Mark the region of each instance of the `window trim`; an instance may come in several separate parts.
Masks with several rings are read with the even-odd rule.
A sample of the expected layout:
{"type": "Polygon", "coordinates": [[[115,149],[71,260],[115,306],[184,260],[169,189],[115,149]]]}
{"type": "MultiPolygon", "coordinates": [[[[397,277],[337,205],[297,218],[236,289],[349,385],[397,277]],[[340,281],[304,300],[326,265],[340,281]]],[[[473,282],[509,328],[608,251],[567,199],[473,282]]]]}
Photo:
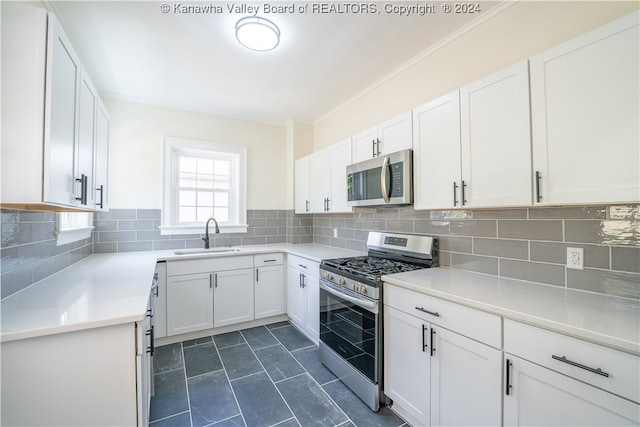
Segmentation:
{"type": "Polygon", "coordinates": [[[59,246],[79,241],[90,238],[95,227],[93,226],[94,216],[92,212],[56,212],[56,225],[54,233],[56,237],[56,246],[59,246]]]}
{"type": "Polygon", "coordinates": [[[199,225],[173,225],[171,216],[175,215],[173,204],[174,197],[176,197],[173,185],[173,174],[175,170],[176,153],[207,156],[216,153],[222,153],[234,155],[238,158],[236,177],[238,181],[238,224],[220,224],[220,231],[226,233],[246,233],[248,228],[246,204],[247,188],[247,147],[243,146],[180,138],[164,137],[165,148],[164,153],[163,202],[162,223],[160,227],[161,235],[194,234],[204,234],[205,224],[199,225]]]}

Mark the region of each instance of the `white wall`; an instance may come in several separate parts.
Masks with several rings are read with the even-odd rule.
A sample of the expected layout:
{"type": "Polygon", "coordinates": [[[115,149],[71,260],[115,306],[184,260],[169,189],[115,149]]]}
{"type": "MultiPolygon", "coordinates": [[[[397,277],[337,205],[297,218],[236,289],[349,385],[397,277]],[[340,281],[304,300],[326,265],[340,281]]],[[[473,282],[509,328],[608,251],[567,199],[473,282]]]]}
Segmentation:
{"type": "Polygon", "coordinates": [[[227,118],[201,113],[117,100],[106,98],[104,102],[111,116],[110,156],[109,161],[110,207],[119,209],[130,208],[160,209],[163,202],[163,138],[167,136],[247,146],[248,162],[247,182],[248,188],[247,209],[284,209],[288,208],[287,195],[287,145],[286,128],[227,118]]]}
{"type": "Polygon", "coordinates": [[[414,108],[460,87],[618,18],[638,9],[640,3],[636,1],[522,1],[511,3],[510,7],[440,48],[429,52],[421,59],[367,93],[353,100],[317,123],[314,128],[314,151],[319,150],[380,122],[414,108]]]}

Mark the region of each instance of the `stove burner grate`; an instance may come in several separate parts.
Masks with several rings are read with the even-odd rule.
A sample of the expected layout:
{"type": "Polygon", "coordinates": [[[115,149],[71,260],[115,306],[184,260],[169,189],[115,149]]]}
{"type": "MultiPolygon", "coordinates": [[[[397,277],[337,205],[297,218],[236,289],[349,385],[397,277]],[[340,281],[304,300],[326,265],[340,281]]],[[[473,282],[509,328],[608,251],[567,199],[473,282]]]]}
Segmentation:
{"type": "Polygon", "coordinates": [[[341,258],[336,259],[326,260],[322,263],[338,270],[347,272],[355,275],[362,276],[374,281],[379,280],[382,275],[392,274],[401,272],[412,271],[418,269],[425,268],[425,266],[403,262],[395,260],[370,256],[363,256],[359,257],[341,258]]]}

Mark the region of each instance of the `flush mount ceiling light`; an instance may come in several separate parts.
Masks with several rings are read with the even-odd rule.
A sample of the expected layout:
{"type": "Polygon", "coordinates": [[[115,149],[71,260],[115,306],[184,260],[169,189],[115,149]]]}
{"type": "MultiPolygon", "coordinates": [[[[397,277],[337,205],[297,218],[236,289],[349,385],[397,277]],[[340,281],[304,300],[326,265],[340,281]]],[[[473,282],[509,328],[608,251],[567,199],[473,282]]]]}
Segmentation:
{"type": "Polygon", "coordinates": [[[236,24],[236,37],[240,44],[251,50],[260,51],[268,51],[273,49],[278,46],[280,39],[280,30],[274,23],[267,19],[259,17],[250,16],[238,20],[236,24]]]}

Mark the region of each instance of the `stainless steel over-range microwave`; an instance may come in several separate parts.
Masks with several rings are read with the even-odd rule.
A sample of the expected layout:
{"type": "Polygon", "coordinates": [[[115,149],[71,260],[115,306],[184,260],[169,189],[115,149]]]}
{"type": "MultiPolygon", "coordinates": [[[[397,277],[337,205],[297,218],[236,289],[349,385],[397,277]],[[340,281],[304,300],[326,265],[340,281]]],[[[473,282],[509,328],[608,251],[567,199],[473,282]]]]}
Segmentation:
{"type": "Polygon", "coordinates": [[[347,200],[349,206],[384,206],[407,205],[413,203],[413,179],[412,166],[413,154],[412,150],[403,150],[347,166],[347,200]]]}

